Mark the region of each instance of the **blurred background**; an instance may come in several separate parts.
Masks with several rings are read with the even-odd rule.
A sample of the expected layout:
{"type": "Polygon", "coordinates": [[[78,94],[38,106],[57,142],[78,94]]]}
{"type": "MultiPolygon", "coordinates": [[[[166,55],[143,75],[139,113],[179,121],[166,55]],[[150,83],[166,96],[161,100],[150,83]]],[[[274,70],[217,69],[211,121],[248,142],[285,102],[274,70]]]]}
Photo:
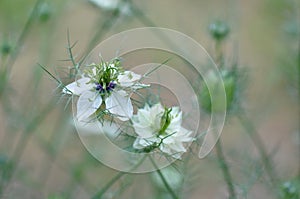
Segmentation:
{"type": "MultiPolygon", "coordinates": [[[[295,199],[299,198],[300,158],[299,109],[300,33],[299,29],[300,17],[300,2],[296,0],[258,0],[246,1],[226,0],[222,1],[178,0],[126,1],[50,0],[0,0],[0,198],[14,198],[81,199],[90,198],[107,184],[118,172],[105,166],[93,158],[83,146],[72,123],[71,106],[67,98],[62,98],[56,81],[38,66],[41,64],[65,83],[72,82],[69,71],[72,64],[68,59],[70,46],[77,61],[101,41],[116,33],[137,27],[156,26],[177,30],[193,38],[199,43],[215,58],[216,51],[214,38],[209,31],[209,25],[217,20],[225,21],[231,31],[222,43],[223,56],[227,65],[236,65],[240,72],[235,84],[242,89],[234,95],[238,105],[235,111],[229,111],[222,137],[222,152],[226,160],[236,194],[236,198],[265,199],[271,198],[295,199]],[[241,116],[240,112],[244,112],[247,117],[241,116]],[[70,41],[68,45],[68,34],[70,41]]],[[[203,198],[228,198],[227,186],[222,173],[222,165],[218,159],[218,153],[214,151],[204,159],[198,159],[196,150],[188,155],[188,161],[178,162],[178,170],[166,171],[173,188],[178,190],[180,198],[194,199],[203,198]]],[[[123,176],[107,190],[103,198],[170,198],[155,175],[150,173],[135,175],[131,174],[123,176]]]]}

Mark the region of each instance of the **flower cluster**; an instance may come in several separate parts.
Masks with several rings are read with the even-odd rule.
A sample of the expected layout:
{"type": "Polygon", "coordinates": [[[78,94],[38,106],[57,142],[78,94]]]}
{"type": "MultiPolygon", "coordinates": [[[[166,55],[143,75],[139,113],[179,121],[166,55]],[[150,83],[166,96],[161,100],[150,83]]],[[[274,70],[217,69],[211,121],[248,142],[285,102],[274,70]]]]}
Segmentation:
{"type": "Polygon", "coordinates": [[[116,58],[108,62],[101,61],[99,64],[92,64],[86,67],[83,73],[79,79],[67,85],[63,90],[64,93],[79,96],[77,103],[77,119],[80,123],[89,122],[98,117],[98,112],[106,112],[124,122],[129,120],[132,125],[137,137],[133,144],[133,148],[139,152],[149,153],[157,149],[177,159],[186,151],[184,144],[193,141],[192,132],[182,127],[182,113],[178,107],[165,108],[159,103],[151,106],[146,103],[145,107],[137,110],[137,114],[133,116],[133,106],[130,97],[132,92],[150,86],[140,83],[144,76],[135,73],[131,71],[124,70],[121,66],[120,59],[116,58]]]}

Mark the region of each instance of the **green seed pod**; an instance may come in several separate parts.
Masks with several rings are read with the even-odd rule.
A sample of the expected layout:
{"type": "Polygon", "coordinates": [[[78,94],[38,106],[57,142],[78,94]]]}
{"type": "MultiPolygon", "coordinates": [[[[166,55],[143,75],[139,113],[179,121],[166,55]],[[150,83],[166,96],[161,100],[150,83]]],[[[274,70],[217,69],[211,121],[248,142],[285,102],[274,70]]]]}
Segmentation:
{"type": "Polygon", "coordinates": [[[212,37],[216,40],[220,41],[226,38],[230,31],[230,29],[227,23],[220,21],[216,21],[212,23],[209,26],[209,31],[212,37]]]}
{"type": "MultiPolygon", "coordinates": [[[[221,101],[224,97],[221,97],[220,88],[222,88],[222,82],[219,81],[216,75],[212,70],[208,75],[206,79],[208,81],[205,83],[203,80],[201,87],[200,102],[201,106],[205,111],[210,112],[212,111],[211,93],[214,93],[214,98],[215,96],[213,110],[214,111],[218,112],[223,111],[223,103],[225,102],[221,101]],[[212,85],[214,87],[210,90],[208,89],[207,84],[212,85]]],[[[230,110],[232,106],[235,99],[236,89],[237,89],[236,78],[236,74],[232,71],[222,70],[221,72],[221,76],[223,80],[224,87],[226,96],[226,110],[230,110]]]]}

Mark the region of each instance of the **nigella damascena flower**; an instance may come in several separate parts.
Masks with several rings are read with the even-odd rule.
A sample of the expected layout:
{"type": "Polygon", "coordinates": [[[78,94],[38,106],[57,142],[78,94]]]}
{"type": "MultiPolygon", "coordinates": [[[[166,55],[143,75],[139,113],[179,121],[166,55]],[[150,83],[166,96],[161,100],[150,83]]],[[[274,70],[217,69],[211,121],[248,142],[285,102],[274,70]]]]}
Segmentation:
{"type": "Polygon", "coordinates": [[[142,77],[142,76],[131,71],[123,71],[120,60],[116,58],[108,62],[101,61],[99,64],[92,64],[86,68],[81,78],[66,86],[63,90],[64,93],[69,94],[73,94],[79,96],[77,103],[77,119],[80,121],[90,121],[91,117],[100,107],[104,102],[105,106],[105,109],[118,118],[123,121],[129,120],[133,114],[133,107],[130,98],[130,93],[136,90],[147,86],[138,82],[142,77]]]}
{"type": "Polygon", "coordinates": [[[119,10],[121,14],[126,15],[130,15],[131,13],[130,7],[130,3],[126,1],[122,0],[89,0],[89,2],[90,2],[96,6],[104,10],[111,11],[115,10],[119,10]]]}
{"type": "Polygon", "coordinates": [[[193,141],[192,132],[182,127],[182,113],[178,107],[167,108],[163,108],[161,104],[159,103],[155,105],[150,107],[147,103],[144,108],[138,110],[137,115],[132,116],[132,120],[133,126],[135,131],[138,136],[135,141],[133,145],[134,149],[140,150],[144,152],[150,152],[158,148],[163,152],[172,156],[177,159],[183,154],[186,150],[183,144],[187,142],[193,141]]]}

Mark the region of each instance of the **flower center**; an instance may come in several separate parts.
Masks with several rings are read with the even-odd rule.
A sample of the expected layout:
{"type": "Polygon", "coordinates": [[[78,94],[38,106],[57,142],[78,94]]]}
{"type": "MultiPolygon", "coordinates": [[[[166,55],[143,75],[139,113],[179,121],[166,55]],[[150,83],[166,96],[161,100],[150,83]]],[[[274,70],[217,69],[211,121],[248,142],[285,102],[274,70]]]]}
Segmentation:
{"type": "Polygon", "coordinates": [[[100,93],[101,94],[108,94],[108,95],[114,90],[117,85],[118,81],[118,77],[123,70],[121,66],[121,62],[117,57],[109,62],[106,62],[102,61],[98,64],[94,64],[90,65],[90,67],[86,69],[86,74],[91,78],[91,82],[95,84],[94,89],[100,93]]]}
{"type": "Polygon", "coordinates": [[[95,88],[99,93],[105,93],[105,92],[109,93],[116,87],[116,83],[112,81],[111,80],[108,84],[104,83],[95,83],[96,87],[95,85],[95,88]]]}

